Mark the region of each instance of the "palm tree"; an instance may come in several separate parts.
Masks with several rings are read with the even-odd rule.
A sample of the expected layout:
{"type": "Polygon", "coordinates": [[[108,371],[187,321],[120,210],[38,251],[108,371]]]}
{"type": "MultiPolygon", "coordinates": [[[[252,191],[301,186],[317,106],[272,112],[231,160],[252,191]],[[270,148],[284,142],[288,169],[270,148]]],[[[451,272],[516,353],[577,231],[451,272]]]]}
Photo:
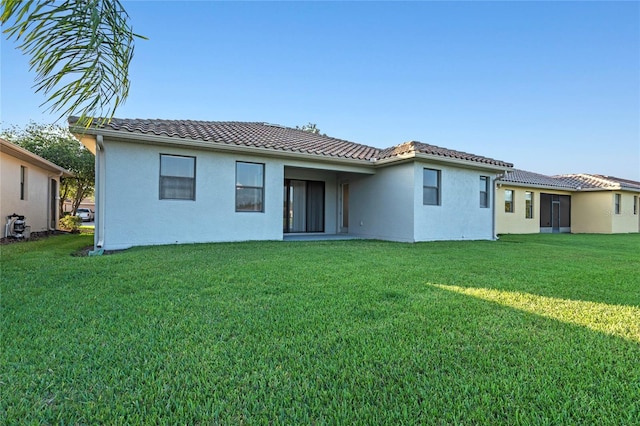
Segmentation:
{"type": "Polygon", "coordinates": [[[19,47],[30,59],[30,68],[36,72],[35,87],[36,92],[43,92],[47,98],[43,105],[48,104],[48,111],[60,113],[60,117],[75,114],[85,118],[96,117],[112,118],[116,108],[124,102],[128,95],[130,83],[128,76],[128,69],[133,56],[135,38],[145,38],[134,33],[129,23],[129,16],[118,0],[68,0],[64,1],[2,0],[0,20],[8,39],[12,38],[21,43],[19,47]]]}

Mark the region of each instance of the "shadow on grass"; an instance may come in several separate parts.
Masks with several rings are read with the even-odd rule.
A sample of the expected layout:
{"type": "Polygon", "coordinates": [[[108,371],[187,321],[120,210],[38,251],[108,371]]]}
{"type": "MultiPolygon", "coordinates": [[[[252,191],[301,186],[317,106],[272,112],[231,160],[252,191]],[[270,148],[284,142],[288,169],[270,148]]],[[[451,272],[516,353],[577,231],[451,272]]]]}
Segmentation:
{"type": "Polygon", "coordinates": [[[561,299],[519,292],[503,291],[492,289],[435,284],[428,284],[437,288],[481,299],[562,322],[578,325],[599,332],[631,340],[640,343],[640,307],[617,305],[586,301],[561,299]]]}

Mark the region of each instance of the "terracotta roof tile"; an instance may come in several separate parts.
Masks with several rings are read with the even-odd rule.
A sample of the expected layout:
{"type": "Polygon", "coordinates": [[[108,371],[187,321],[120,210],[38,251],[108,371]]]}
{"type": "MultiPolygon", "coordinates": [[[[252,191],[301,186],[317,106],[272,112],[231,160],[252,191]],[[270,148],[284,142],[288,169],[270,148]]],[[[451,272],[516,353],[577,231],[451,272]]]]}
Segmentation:
{"type": "Polygon", "coordinates": [[[376,156],[380,150],[376,148],[339,139],[272,124],[253,122],[217,122],[182,120],[167,120],[119,119],[115,118],[101,127],[113,130],[134,133],[158,135],[206,141],[223,144],[252,147],[256,147],[326,156],[368,160],[376,156]]]}
{"type": "Polygon", "coordinates": [[[554,176],[553,178],[559,178],[571,183],[574,187],[584,189],[604,189],[609,190],[624,189],[640,191],[640,182],[608,176],[596,174],[566,174],[554,176]]]}
{"type": "MultiPolygon", "coordinates": [[[[108,123],[96,126],[100,128],[123,132],[154,135],[205,141],[210,143],[263,148],[331,157],[371,161],[393,157],[408,153],[421,153],[503,167],[512,167],[511,163],[417,142],[410,142],[382,150],[377,148],[344,140],[277,125],[257,122],[229,122],[148,119],[125,119],[113,118],[108,123]]],[[[69,117],[69,125],[77,125],[78,117],[69,117]]]]}
{"type": "Polygon", "coordinates": [[[576,187],[569,181],[559,177],[553,177],[517,169],[513,169],[502,175],[498,180],[499,182],[508,183],[516,183],[520,184],[541,186],[545,187],[572,190],[576,187]]]}
{"type": "Polygon", "coordinates": [[[481,163],[510,168],[513,167],[513,164],[506,162],[486,157],[476,155],[460,151],[453,150],[437,146],[415,141],[411,141],[383,150],[380,154],[380,159],[389,158],[396,156],[407,154],[418,153],[444,157],[481,163]]]}
{"type": "Polygon", "coordinates": [[[549,188],[553,188],[571,190],[580,190],[599,189],[608,190],[625,189],[635,191],[640,191],[640,182],[639,182],[607,176],[594,174],[569,174],[549,176],[517,169],[514,169],[507,172],[498,178],[498,182],[541,186],[549,188]]]}

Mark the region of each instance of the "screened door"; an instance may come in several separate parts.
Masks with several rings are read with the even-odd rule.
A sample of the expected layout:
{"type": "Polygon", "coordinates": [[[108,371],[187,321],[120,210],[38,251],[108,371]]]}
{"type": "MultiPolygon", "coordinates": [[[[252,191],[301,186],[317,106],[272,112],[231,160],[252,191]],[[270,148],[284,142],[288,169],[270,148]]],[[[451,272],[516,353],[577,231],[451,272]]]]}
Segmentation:
{"type": "Polygon", "coordinates": [[[571,197],[567,195],[549,194],[541,193],[540,198],[540,226],[541,232],[570,232],[571,228],[571,197]]]}
{"type": "Polygon", "coordinates": [[[552,232],[559,232],[560,230],[560,201],[552,201],[551,218],[552,228],[552,232]]]}

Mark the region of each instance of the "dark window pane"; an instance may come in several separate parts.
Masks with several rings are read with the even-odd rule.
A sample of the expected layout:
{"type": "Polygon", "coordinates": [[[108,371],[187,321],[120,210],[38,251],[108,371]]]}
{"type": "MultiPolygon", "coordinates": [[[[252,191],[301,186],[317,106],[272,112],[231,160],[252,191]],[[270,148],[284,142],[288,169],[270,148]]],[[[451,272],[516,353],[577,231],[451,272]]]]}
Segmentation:
{"type": "Polygon", "coordinates": [[[438,197],[438,189],[436,188],[426,188],[426,186],[423,190],[423,204],[426,205],[438,205],[439,202],[438,197]]]}
{"type": "Polygon", "coordinates": [[[439,197],[440,189],[440,171],[432,169],[423,169],[423,205],[439,205],[440,203],[439,197]]]}
{"type": "Polygon", "coordinates": [[[236,211],[264,212],[264,164],[254,163],[236,162],[236,211]]]}
{"type": "Polygon", "coordinates": [[[236,190],[236,211],[252,211],[259,212],[263,211],[263,188],[246,188],[238,187],[236,190]]]}
{"type": "Polygon", "coordinates": [[[192,157],[182,157],[178,156],[162,155],[161,158],[161,176],[167,176],[182,177],[193,178],[195,174],[195,159],[192,157]]]}
{"type": "Polygon", "coordinates": [[[424,169],[424,177],[423,186],[428,187],[437,187],[439,186],[438,177],[438,170],[426,169],[424,169]]]}
{"type": "Polygon", "coordinates": [[[195,200],[195,157],[187,157],[161,154],[160,159],[160,190],[159,199],[165,199],[195,200]]]}
{"type": "Polygon", "coordinates": [[[488,200],[488,196],[487,192],[481,192],[480,195],[480,207],[486,208],[489,204],[488,200]]]}
{"type": "Polygon", "coordinates": [[[248,163],[238,162],[237,165],[236,181],[236,185],[240,186],[259,187],[263,187],[263,168],[264,168],[263,164],[248,163]]]}
{"type": "Polygon", "coordinates": [[[160,199],[178,199],[193,200],[195,197],[195,180],[190,178],[170,177],[160,177],[160,199]]]}
{"type": "Polygon", "coordinates": [[[533,193],[531,192],[525,192],[525,217],[528,218],[533,218],[533,193]]]}

